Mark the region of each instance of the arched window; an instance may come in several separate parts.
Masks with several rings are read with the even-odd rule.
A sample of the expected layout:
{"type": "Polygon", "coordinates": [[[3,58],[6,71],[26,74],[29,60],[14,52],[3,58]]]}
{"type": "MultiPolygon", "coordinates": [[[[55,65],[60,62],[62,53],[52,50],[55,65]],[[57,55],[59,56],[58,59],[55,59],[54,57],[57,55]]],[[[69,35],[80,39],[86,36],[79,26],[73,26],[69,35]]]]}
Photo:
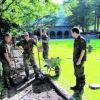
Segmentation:
{"type": "Polygon", "coordinates": [[[60,39],[62,38],[62,31],[58,31],[57,34],[57,38],[60,39]]]}
{"type": "Polygon", "coordinates": [[[69,36],[69,31],[65,31],[64,34],[64,38],[68,38],[69,36]]]}
{"type": "Polygon", "coordinates": [[[55,32],[53,31],[50,32],[50,37],[51,39],[55,39],[56,37],[55,36],[55,32]]]}

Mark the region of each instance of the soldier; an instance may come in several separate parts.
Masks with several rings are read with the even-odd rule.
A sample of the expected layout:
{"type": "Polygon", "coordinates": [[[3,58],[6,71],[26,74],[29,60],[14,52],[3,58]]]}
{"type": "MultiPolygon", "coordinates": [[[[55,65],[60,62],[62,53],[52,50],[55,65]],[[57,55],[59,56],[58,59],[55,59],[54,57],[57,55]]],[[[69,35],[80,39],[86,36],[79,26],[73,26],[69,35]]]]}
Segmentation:
{"type": "Polygon", "coordinates": [[[44,60],[48,59],[49,46],[48,40],[48,36],[46,31],[45,29],[42,33],[41,31],[42,41],[43,52],[43,56],[44,60]]]}
{"type": "Polygon", "coordinates": [[[11,47],[12,49],[11,42],[12,36],[8,34],[5,34],[4,39],[1,44],[0,47],[0,59],[2,63],[3,71],[3,77],[4,87],[6,88],[10,88],[13,84],[13,82],[10,76],[10,69],[12,64],[11,61],[11,47]]]}
{"type": "Polygon", "coordinates": [[[22,46],[23,50],[24,50],[23,55],[23,60],[25,68],[26,77],[25,78],[26,82],[29,78],[29,72],[28,63],[30,62],[34,70],[35,75],[35,79],[39,78],[38,77],[38,68],[35,61],[33,50],[33,46],[38,44],[36,43],[35,39],[31,38],[29,38],[29,33],[28,32],[24,32],[23,39],[24,40],[22,40],[15,45],[19,47],[20,46],[22,46]]]}
{"type": "Polygon", "coordinates": [[[86,60],[86,42],[84,38],[80,35],[80,32],[78,28],[73,28],[71,31],[73,38],[75,38],[74,43],[74,47],[73,58],[74,68],[74,72],[76,79],[76,85],[73,87],[70,88],[73,90],[79,90],[77,91],[82,92],[85,84],[85,80],[84,69],[84,63],[86,60]]]}

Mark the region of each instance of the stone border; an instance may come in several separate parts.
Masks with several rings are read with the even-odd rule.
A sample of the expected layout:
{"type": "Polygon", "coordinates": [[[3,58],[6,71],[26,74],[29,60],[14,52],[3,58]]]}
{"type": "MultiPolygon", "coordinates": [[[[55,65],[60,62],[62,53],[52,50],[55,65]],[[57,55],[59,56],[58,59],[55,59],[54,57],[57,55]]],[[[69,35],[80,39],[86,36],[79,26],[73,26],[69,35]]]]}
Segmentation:
{"type": "Polygon", "coordinates": [[[89,84],[88,87],[93,90],[100,89],[100,84],[92,83],[93,84],[89,84]]]}
{"type": "Polygon", "coordinates": [[[75,100],[75,98],[73,98],[71,94],[70,94],[65,90],[59,86],[56,82],[53,82],[55,81],[46,74],[46,72],[42,71],[41,72],[44,76],[47,75],[47,77],[48,80],[58,94],[62,96],[65,100],[75,100]]]}
{"type": "Polygon", "coordinates": [[[49,78],[48,79],[48,80],[54,88],[56,91],[57,93],[58,91],[58,95],[59,94],[66,100],[71,100],[69,99],[74,100],[76,99],[71,97],[72,95],[67,92],[67,91],[63,89],[55,82],[54,81],[53,79],[49,78]]]}

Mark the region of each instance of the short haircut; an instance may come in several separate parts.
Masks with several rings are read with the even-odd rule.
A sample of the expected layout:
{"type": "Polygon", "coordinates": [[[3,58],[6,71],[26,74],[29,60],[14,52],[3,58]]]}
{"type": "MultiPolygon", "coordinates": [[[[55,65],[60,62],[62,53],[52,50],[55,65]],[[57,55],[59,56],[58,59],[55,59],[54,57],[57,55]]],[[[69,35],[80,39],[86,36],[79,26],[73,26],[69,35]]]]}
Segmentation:
{"type": "Polygon", "coordinates": [[[27,32],[23,32],[23,35],[29,35],[29,33],[27,32]]]}
{"type": "Polygon", "coordinates": [[[74,32],[78,34],[80,33],[80,32],[79,28],[74,27],[73,29],[72,27],[72,32],[74,32]]]}
{"type": "Polygon", "coordinates": [[[4,38],[7,37],[12,36],[10,34],[6,33],[5,35],[4,33],[4,38]]]}

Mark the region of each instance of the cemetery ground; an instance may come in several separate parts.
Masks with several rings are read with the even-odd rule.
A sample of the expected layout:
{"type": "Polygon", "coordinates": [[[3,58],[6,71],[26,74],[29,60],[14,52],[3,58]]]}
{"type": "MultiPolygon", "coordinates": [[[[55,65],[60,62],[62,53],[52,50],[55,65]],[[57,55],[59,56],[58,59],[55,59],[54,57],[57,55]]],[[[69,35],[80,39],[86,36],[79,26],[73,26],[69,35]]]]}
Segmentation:
{"type": "MultiPolygon", "coordinates": [[[[73,94],[73,91],[70,90],[70,86],[71,86],[75,85],[75,81],[73,65],[72,59],[73,49],[73,40],[50,40],[50,46],[49,55],[50,59],[51,57],[55,58],[56,57],[60,57],[62,60],[60,67],[61,69],[61,73],[59,77],[60,78],[55,79],[54,81],[58,84],[70,94],[73,94]]],[[[88,86],[89,84],[94,83],[100,84],[100,40],[96,39],[95,40],[91,40],[90,43],[91,44],[93,48],[92,52],[87,54],[87,60],[85,64],[85,71],[86,79],[86,83],[84,91],[85,92],[81,95],[79,100],[100,100],[100,91],[99,89],[95,90],[91,90],[88,86]]],[[[42,57],[42,53],[40,53],[40,55],[41,65],[42,69],[46,71],[46,68],[43,67],[45,63],[44,62],[42,57]]],[[[37,49],[35,46],[35,55],[37,63],[38,65],[38,60],[37,49]]],[[[54,73],[53,70],[52,72],[51,70],[50,75],[52,75],[53,77],[54,73]]]]}
{"type": "MultiPolygon", "coordinates": [[[[55,79],[55,83],[56,82],[67,91],[71,94],[73,94],[73,91],[70,90],[70,86],[71,86],[75,85],[75,81],[73,65],[72,59],[73,49],[73,40],[51,40],[50,43],[50,49],[49,54],[50,58],[53,57],[60,57],[62,60],[60,68],[61,66],[61,74],[58,79],[55,79]]],[[[90,40],[90,44],[93,48],[92,52],[91,53],[87,53],[87,60],[85,64],[85,71],[86,79],[86,83],[83,95],[82,96],[82,100],[100,100],[100,91],[99,89],[95,90],[92,90],[89,88],[88,87],[89,84],[94,83],[100,84],[100,40],[96,39],[92,40],[90,40]]],[[[42,67],[44,63],[43,60],[42,55],[40,52],[42,67]]],[[[49,74],[53,75],[54,74],[53,71],[49,74]]],[[[45,70],[47,69],[43,68],[41,68],[45,70]]],[[[37,58],[37,55],[36,56],[37,58]]]]}

